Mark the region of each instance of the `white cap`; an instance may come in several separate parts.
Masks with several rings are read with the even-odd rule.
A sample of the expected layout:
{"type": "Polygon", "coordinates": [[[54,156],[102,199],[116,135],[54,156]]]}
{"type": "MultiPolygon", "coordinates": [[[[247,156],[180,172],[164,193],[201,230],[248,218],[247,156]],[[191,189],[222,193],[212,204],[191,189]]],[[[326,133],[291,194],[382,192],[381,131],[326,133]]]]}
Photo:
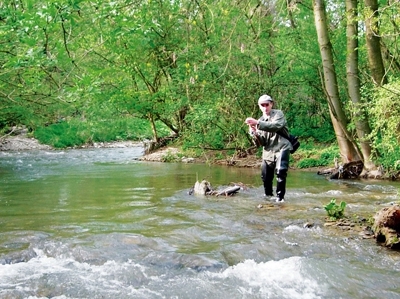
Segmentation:
{"type": "Polygon", "coordinates": [[[262,95],[258,100],[258,103],[259,105],[265,103],[270,102],[274,102],[272,98],[268,95],[264,94],[266,95],[262,95]]]}

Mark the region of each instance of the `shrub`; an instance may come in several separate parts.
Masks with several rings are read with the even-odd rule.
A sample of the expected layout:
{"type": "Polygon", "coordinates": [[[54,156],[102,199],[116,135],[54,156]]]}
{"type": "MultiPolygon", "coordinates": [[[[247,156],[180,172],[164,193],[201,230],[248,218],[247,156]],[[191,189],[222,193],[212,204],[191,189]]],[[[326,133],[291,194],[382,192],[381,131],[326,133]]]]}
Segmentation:
{"type": "Polygon", "coordinates": [[[342,218],[344,215],[344,210],[346,206],[346,202],[342,201],[339,206],[336,203],[336,199],[331,199],[330,203],[324,206],[324,208],[327,212],[327,213],[331,220],[336,220],[342,218]]]}
{"type": "Polygon", "coordinates": [[[38,128],[33,135],[42,143],[51,145],[56,148],[61,148],[70,147],[75,145],[79,145],[85,143],[89,138],[88,130],[87,132],[82,124],[75,122],[67,123],[69,122],[63,122],[55,124],[46,127],[38,128]]]}
{"type": "Polygon", "coordinates": [[[393,79],[391,83],[385,85],[384,88],[376,88],[372,90],[373,105],[367,106],[371,107],[368,111],[372,129],[370,136],[373,142],[373,147],[376,153],[377,160],[379,164],[383,165],[386,170],[391,171],[396,171],[400,170],[400,152],[399,148],[400,136],[400,109],[398,103],[400,88],[400,79],[393,79]]]}
{"type": "MultiPolygon", "coordinates": [[[[152,139],[152,131],[148,121],[142,119],[132,118],[121,118],[123,119],[95,121],[97,120],[85,121],[78,119],[73,119],[56,123],[48,126],[39,128],[34,132],[34,136],[43,144],[48,144],[56,148],[63,148],[77,146],[94,142],[109,142],[119,140],[137,140],[152,139]]],[[[159,137],[164,137],[169,134],[169,130],[160,123],[156,123],[159,137]]]]}
{"type": "Polygon", "coordinates": [[[323,167],[333,165],[335,158],[339,157],[339,151],[337,146],[335,145],[329,147],[321,150],[322,144],[321,146],[317,146],[314,144],[311,148],[311,144],[305,144],[304,148],[302,148],[302,152],[307,154],[309,157],[302,158],[297,164],[297,168],[323,167]],[[319,156],[316,154],[319,153],[319,156]]]}

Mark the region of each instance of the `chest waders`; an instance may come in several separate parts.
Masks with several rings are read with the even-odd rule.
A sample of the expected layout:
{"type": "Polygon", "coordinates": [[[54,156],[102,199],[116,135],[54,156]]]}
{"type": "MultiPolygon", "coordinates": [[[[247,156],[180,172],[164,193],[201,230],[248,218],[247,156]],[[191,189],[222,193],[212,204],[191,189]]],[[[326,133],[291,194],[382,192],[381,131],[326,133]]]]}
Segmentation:
{"type": "Polygon", "coordinates": [[[276,194],[279,199],[283,201],[286,191],[286,182],[287,172],[289,167],[289,163],[290,151],[288,150],[282,150],[277,156],[275,161],[271,162],[269,161],[263,160],[261,170],[261,178],[263,182],[265,194],[267,196],[273,196],[273,182],[274,176],[276,173],[277,179],[276,194]]]}

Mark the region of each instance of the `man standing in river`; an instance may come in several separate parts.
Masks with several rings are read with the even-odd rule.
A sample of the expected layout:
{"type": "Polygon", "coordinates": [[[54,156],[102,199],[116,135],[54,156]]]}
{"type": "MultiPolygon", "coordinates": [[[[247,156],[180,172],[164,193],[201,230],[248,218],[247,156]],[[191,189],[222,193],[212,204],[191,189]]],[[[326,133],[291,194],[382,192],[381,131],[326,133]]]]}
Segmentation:
{"type": "Polygon", "coordinates": [[[278,202],[283,202],[286,191],[286,180],[289,163],[290,150],[292,150],[292,146],[289,140],[282,136],[289,136],[285,117],[281,110],[273,109],[274,101],[269,95],[263,95],[259,98],[258,103],[259,107],[263,114],[258,120],[251,117],[246,118],[245,122],[249,127],[250,134],[259,136],[259,140],[262,140],[263,151],[262,158],[261,177],[263,182],[265,194],[266,197],[273,196],[273,180],[276,172],[277,179],[276,194],[277,196],[275,200],[278,202]]]}

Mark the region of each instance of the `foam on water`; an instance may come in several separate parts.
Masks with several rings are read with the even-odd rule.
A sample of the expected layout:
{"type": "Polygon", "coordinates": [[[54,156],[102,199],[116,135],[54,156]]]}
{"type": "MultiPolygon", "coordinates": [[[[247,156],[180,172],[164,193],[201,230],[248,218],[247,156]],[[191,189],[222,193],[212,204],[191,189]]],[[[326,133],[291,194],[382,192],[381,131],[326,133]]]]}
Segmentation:
{"type": "Polygon", "coordinates": [[[93,298],[105,296],[119,295],[123,294],[124,296],[135,293],[141,293],[140,286],[148,284],[152,277],[147,277],[145,267],[137,264],[130,260],[125,262],[107,261],[101,265],[93,265],[86,262],[79,262],[71,258],[51,257],[47,256],[43,251],[35,249],[37,256],[26,262],[11,264],[0,265],[0,298],[27,298],[26,295],[34,293],[39,294],[45,294],[49,291],[48,297],[29,297],[31,298],[93,298]]]}
{"type": "Polygon", "coordinates": [[[95,265],[84,262],[79,262],[72,258],[50,257],[40,250],[36,249],[37,256],[26,262],[12,264],[0,265],[0,297],[9,296],[16,298],[94,298],[112,297],[125,298],[131,296],[138,298],[185,298],[186,294],[191,294],[191,298],[217,298],[222,294],[226,295],[230,294],[230,298],[298,298],[311,299],[324,297],[323,288],[303,267],[307,259],[299,257],[291,257],[286,259],[258,263],[253,260],[247,260],[234,266],[229,267],[219,272],[205,271],[194,271],[190,269],[181,269],[176,273],[170,273],[171,269],[157,270],[148,265],[142,265],[130,260],[118,262],[111,259],[100,265],[95,265]],[[36,294],[44,297],[26,296],[36,294]]]}
{"type": "Polygon", "coordinates": [[[277,261],[271,261],[258,263],[253,260],[247,260],[237,265],[233,266],[218,274],[209,274],[212,276],[227,279],[236,279],[240,281],[240,291],[244,294],[259,294],[263,298],[302,298],[307,299],[320,298],[324,295],[323,288],[317,281],[310,277],[302,268],[302,264],[306,259],[299,257],[292,257],[277,261]]]}

